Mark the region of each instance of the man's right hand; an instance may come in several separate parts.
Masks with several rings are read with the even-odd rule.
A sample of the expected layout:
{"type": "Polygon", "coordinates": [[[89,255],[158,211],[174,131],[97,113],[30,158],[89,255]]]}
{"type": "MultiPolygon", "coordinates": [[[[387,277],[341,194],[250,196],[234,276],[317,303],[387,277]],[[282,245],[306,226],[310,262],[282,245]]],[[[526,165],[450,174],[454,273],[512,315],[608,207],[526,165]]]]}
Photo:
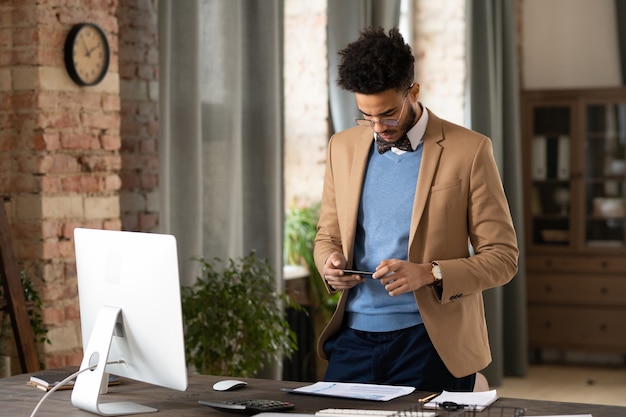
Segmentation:
{"type": "Polygon", "coordinates": [[[343,269],[345,269],[347,262],[343,254],[339,252],[334,252],[327,259],[324,266],[324,278],[327,284],[334,290],[342,290],[351,288],[358,284],[365,279],[358,275],[348,275],[344,274],[343,269]]]}

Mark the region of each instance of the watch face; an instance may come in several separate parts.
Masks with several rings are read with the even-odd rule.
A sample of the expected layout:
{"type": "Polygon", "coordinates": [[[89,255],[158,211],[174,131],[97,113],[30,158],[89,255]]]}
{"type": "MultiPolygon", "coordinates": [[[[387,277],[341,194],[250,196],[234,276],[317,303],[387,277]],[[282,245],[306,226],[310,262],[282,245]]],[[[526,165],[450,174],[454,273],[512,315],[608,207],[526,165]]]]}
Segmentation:
{"type": "Polygon", "coordinates": [[[436,281],[442,279],[441,269],[440,269],[439,265],[433,265],[431,271],[432,274],[436,281]]]}
{"type": "Polygon", "coordinates": [[[105,33],[97,26],[90,23],[82,23],[74,26],[68,35],[65,47],[65,61],[68,73],[72,79],[79,85],[88,86],[98,84],[104,77],[108,69],[109,61],[109,46],[105,33]]]}

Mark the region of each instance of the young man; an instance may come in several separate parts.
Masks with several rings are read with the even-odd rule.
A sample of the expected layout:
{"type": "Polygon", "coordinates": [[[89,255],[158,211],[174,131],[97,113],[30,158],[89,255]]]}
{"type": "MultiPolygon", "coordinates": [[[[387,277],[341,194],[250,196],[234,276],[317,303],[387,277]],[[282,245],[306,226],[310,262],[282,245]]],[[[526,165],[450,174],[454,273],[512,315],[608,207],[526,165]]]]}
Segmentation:
{"type": "Polygon", "coordinates": [[[315,259],[328,290],[342,292],[336,312],[318,340],[318,354],[329,361],[325,380],[416,386],[419,390],[438,391],[444,390],[472,391],[476,373],[491,362],[482,296],[482,290],[503,285],[512,279],[517,270],[518,248],[508,204],[494,158],[490,138],[439,118],[419,102],[419,84],[414,82],[414,57],[397,29],[392,29],[387,36],[381,27],[362,31],[359,39],[342,50],[338,84],[354,94],[359,111],[357,126],[335,134],[329,142],[321,210],[315,245],[315,259]],[[372,276],[343,273],[345,268],[375,272],[372,276]]]}

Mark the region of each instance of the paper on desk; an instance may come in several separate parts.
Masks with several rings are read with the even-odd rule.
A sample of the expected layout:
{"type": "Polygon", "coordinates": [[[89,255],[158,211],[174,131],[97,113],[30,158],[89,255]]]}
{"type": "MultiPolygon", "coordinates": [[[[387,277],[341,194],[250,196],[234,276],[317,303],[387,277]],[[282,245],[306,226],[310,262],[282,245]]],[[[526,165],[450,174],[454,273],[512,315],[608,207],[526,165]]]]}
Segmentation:
{"type": "Polygon", "coordinates": [[[298,394],[316,395],[379,401],[388,401],[392,399],[412,393],[415,389],[415,387],[368,384],[331,382],[315,382],[317,383],[286,391],[298,394]]]}
{"type": "Polygon", "coordinates": [[[445,402],[453,402],[457,404],[469,405],[470,406],[475,406],[476,410],[481,411],[494,402],[498,398],[496,390],[489,390],[491,391],[471,392],[454,392],[444,391],[439,395],[423,405],[426,408],[438,408],[439,405],[445,402]]]}

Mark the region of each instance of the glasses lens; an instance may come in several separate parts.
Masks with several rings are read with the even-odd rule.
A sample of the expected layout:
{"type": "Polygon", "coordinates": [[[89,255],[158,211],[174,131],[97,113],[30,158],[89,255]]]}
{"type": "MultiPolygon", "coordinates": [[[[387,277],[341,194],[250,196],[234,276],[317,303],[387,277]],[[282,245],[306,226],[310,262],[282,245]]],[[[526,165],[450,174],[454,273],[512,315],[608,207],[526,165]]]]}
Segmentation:
{"type": "MultiPolygon", "coordinates": [[[[389,127],[393,127],[398,125],[400,121],[393,119],[382,119],[377,122],[378,123],[389,127]]],[[[355,119],[356,124],[363,126],[370,127],[374,127],[374,126],[376,122],[372,120],[364,119],[355,119]]]]}
{"type": "Polygon", "coordinates": [[[381,119],[379,122],[379,123],[390,127],[397,126],[399,122],[398,120],[392,119],[381,119]]]}

